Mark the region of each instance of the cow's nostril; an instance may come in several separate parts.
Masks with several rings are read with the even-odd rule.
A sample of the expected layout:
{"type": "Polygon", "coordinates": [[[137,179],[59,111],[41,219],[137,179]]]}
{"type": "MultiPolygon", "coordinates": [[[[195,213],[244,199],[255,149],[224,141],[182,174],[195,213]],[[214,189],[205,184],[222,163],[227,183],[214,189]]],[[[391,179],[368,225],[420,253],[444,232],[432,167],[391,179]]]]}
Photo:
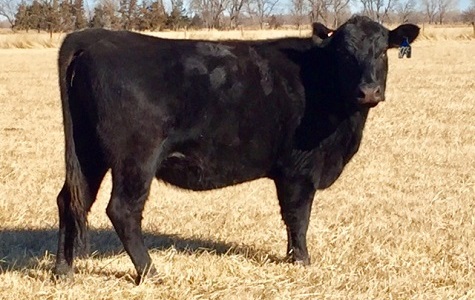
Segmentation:
{"type": "Polygon", "coordinates": [[[365,104],[377,103],[381,101],[384,101],[383,91],[381,86],[379,85],[375,85],[363,84],[358,87],[356,91],[356,97],[360,103],[365,104]]]}
{"type": "Polygon", "coordinates": [[[364,99],[366,97],[366,93],[362,90],[364,89],[358,88],[357,91],[356,95],[358,99],[364,99]]]}
{"type": "Polygon", "coordinates": [[[381,92],[381,87],[379,86],[377,86],[374,91],[374,95],[376,96],[380,96],[381,92]]]}

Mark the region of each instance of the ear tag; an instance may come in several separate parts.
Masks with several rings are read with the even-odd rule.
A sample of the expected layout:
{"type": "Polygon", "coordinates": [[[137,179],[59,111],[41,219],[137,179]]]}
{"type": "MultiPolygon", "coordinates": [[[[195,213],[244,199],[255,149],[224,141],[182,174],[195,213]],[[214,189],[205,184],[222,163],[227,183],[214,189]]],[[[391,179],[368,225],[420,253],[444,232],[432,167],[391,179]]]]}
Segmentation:
{"type": "Polygon", "coordinates": [[[411,47],[408,41],[408,37],[404,37],[402,42],[399,47],[399,52],[398,56],[400,59],[404,57],[405,55],[407,58],[411,58],[411,47]]]}

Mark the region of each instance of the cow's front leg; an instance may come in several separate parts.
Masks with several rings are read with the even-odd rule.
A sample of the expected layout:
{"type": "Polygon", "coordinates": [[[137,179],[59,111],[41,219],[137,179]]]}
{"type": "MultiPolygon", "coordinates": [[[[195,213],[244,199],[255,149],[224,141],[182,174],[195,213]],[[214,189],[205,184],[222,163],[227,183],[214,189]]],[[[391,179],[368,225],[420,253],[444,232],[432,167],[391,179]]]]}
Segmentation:
{"type": "Polygon", "coordinates": [[[310,265],[310,259],[307,248],[306,235],[308,227],[313,199],[316,191],[311,181],[304,178],[295,179],[279,178],[274,180],[275,183],[283,220],[286,226],[288,237],[287,255],[290,260],[297,264],[310,265]]]}

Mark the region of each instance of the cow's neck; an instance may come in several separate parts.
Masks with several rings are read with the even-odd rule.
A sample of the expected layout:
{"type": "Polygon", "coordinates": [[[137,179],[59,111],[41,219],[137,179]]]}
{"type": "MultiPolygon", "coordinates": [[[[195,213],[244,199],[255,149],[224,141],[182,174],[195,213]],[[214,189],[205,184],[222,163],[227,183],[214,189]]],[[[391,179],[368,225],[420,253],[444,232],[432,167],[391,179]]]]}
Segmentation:
{"type": "Polygon", "coordinates": [[[332,55],[323,50],[317,50],[302,65],[302,78],[312,78],[304,83],[306,96],[305,112],[300,125],[297,129],[296,140],[296,146],[304,150],[310,150],[331,143],[341,144],[340,139],[346,139],[351,140],[352,145],[347,144],[351,153],[353,148],[358,148],[361,140],[362,134],[369,110],[367,107],[362,107],[347,99],[342,96],[335,79],[338,74],[334,73],[335,69],[332,55]]]}

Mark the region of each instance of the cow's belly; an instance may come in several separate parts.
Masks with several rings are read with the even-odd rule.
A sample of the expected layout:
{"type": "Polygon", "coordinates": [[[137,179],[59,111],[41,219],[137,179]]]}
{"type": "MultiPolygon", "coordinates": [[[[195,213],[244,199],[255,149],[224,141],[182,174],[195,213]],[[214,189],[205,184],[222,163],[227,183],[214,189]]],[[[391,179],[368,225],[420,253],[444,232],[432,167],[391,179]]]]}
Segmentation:
{"type": "Polygon", "coordinates": [[[252,180],[266,176],[273,164],[275,157],[274,151],[265,145],[257,142],[239,146],[211,145],[204,143],[195,143],[180,147],[173,147],[161,163],[156,174],[158,178],[166,182],[184,189],[199,190],[207,190],[220,188],[252,180]]]}

